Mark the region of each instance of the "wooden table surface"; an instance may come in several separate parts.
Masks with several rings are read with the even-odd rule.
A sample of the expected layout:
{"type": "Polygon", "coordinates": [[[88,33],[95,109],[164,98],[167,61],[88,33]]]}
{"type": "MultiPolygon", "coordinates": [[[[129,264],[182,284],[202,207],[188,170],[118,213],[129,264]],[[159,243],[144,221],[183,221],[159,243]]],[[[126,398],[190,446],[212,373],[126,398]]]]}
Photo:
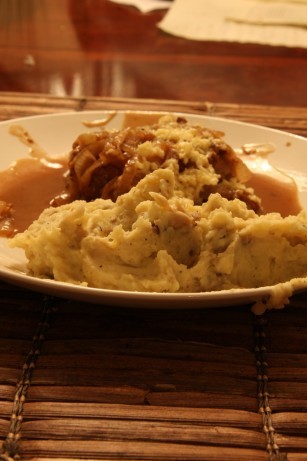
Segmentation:
{"type": "Polygon", "coordinates": [[[144,14],[135,8],[102,0],[1,0],[0,8],[0,90],[33,93],[46,93],[61,96],[101,96],[182,100],[307,107],[307,49],[220,42],[189,41],[163,33],[157,26],[167,10],[159,10],[144,14]]]}
{"type": "MultiPolygon", "coordinates": [[[[307,294],[296,295],[284,309],[266,312],[263,316],[253,316],[249,305],[198,309],[164,309],[121,308],[49,297],[0,281],[0,455],[2,460],[73,461],[77,460],[224,461],[305,461],[307,455],[307,294]]],[[[307,136],[307,49],[187,41],[163,34],[156,26],[166,11],[160,10],[144,15],[134,8],[100,0],[12,0],[0,2],[0,121],[22,116],[97,109],[137,109],[187,112],[250,122],[307,136]]]]}

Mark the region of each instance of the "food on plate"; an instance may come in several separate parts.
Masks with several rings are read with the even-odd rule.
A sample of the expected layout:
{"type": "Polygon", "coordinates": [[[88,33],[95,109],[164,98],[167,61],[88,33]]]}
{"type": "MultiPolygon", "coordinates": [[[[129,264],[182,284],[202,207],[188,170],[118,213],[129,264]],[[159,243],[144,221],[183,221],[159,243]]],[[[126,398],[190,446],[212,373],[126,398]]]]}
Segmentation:
{"type": "Polygon", "coordinates": [[[23,248],[28,261],[28,270],[34,276],[98,288],[144,292],[187,293],[278,285],[274,292],[275,304],[289,294],[294,286],[289,281],[295,280],[295,286],[306,283],[307,269],[307,214],[294,202],[294,214],[283,216],[277,212],[267,213],[260,198],[251,185],[259,180],[238,154],[223,140],[223,133],[188,123],[185,118],[166,115],[154,123],[113,130],[102,129],[80,135],[74,142],[66,163],[65,190],[53,197],[52,202],[29,227],[12,238],[10,246],[23,248]]]}
{"type": "Polygon", "coordinates": [[[25,232],[13,237],[12,245],[23,248],[29,262],[28,267],[32,274],[38,277],[47,277],[62,281],[109,289],[148,292],[195,292],[237,288],[249,288],[275,284],[307,275],[307,217],[304,211],[296,217],[283,218],[277,213],[258,215],[239,199],[229,200],[217,193],[211,194],[206,203],[197,206],[191,199],[176,195],[176,177],[172,169],[158,169],[149,174],[127,193],[118,197],[116,201],[101,199],[89,202],[77,201],[55,208],[48,208],[25,232]]]}

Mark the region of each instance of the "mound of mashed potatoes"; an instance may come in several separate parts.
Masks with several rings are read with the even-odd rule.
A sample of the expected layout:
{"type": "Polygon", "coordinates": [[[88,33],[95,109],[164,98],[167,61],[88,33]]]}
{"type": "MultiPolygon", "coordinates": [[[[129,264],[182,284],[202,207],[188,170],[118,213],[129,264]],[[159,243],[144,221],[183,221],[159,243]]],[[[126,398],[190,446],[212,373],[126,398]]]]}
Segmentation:
{"type": "Polygon", "coordinates": [[[196,292],[237,288],[259,287],[276,284],[307,275],[307,217],[305,212],[284,218],[276,212],[259,216],[242,201],[238,199],[229,200],[216,193],[211,194],[206,203],[195,205],[193,200],[175,194],[176,177],[172,169],[157,169],[145,177],[127,193],[119,196],[115,202],[109,199],[97,199],[91,202],[80,200],[55,208],[48,208],[41,215],[25,232],[15,235],[10,245],[23,248],[28,259],[29,270],[34,276],[52,278],[61,281],[108,289],[147,292],[196,292]]]}

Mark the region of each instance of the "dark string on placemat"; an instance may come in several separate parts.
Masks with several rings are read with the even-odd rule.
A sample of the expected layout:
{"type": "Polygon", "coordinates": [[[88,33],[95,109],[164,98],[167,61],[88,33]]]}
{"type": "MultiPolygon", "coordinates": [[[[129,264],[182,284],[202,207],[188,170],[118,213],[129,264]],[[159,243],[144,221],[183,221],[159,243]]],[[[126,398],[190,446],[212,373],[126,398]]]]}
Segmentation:
{"type": "Polygon", "coordinates": [[[267,443],[267,450],[269,457],[269,461],[287,461],[287,453],[281,453],[278,445],[276,441],[275,432],[272,419],[272,412],[270,406],[269,378],[268,369],[265,327],[267,323],[266,316],[256,316],[254,324],[255,352],[256,357],[257,379],[258,408],[261,415],[262,416],[263,430],[265,434],[267,443]]]}
{"type": "MultiPolygon", "coordinates": [[[[43,298],[43,306],[40,319],[33,337],[30,350],[25,360],[20,377],[17,383],[13,404],[8,435],[4,441],[2,447],[0,454],[0,460],[5,461],[16,461],[20,459],[20,448],[21,428],[23,417],[24,406],[31,381],[32,375],[42,348],[46,333],[50,325],[50,317],[55,308],[54,299],[47,296],[43,298]]],[[[268,324],[265,315],[261,316],[255,316],[254,325],[254,339],[255,343],[254,348],[256,360],[257,384],[258,410],[262,417],[263,430],[265,434],[267,443],[266,449],[269,457],[269,461],[287,461],[287,453],[281,453],[275,437],[275,430],[273,426],[272,413],[270,406],[270,400],[268,368],[265,326],[268,324]]]]}
{"type": "Polygon", "coordinates": [[[40,354],[43,342],[45,338],[45,334],[49,327],[50,321],[50,315],[54,309],[54,305],[53,298],[49,297],[44,297],[43,302],[43,307],[37,328],[32,340],[31,348],[27,356],[19,379],[17,383],[13,404],[8,435],[3,443],[1,452],[0,459],[4,461],[15,461],[20,459],[19,450],[19,443],[21,435],[21,427],[23,419],[23,412],[28,390],[31,382],[31,378],[38,358],[40,354]]]}

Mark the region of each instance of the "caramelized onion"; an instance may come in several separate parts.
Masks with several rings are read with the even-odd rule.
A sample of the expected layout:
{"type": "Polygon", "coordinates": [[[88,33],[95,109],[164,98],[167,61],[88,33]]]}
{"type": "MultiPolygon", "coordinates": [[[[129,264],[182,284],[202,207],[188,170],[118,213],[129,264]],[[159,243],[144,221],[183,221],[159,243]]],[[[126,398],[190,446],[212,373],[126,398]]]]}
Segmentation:
{"type": "MultiPolygon", "coordinates": [[[[97,198],[110,199],[114,201],[121,195],[127,192],[134,186],[147,174],[158,168],[167,167],[168,161],[172,159],[177,162],[180,174],[188,169],[197,169],[196,161],[179,158],[178,149],[175,138],[163,139],[156,134],[157,124],[145,127],[127,127],[121,130],[108,131],[103,129],[95,133],[88,133],[80,135],[74,143],[69,156],[69,170],[67,175],[66,188],[67,195],[71,201],[76,199],[93,200],[97,198]],[[151,150],[144,155],[139,148],[148,141],[151,143],[151,150]]],[[[226,198],[239,198],[245,201],[247,205],[258,212],[261,212],[259,201],[248,191],[237,190],[236,185],[230,180],[233,178],[242,183],[246,182],[250,177],[249,170],[235,153],[233,149],[222,140],[223,133],[198,126],[196,135],[208,140],[208,151],[207,156],[208,166],[212,166],[216,174],[220,176],[219,184],[214,187],[210,186],[204,187],[201,196],[201,202],[206,201],[210,193],[219,192],[226,198]]],[[[175,123],[175,127],[184,127],[188,122],[182,117],[178,117],[175,123]]]]}

